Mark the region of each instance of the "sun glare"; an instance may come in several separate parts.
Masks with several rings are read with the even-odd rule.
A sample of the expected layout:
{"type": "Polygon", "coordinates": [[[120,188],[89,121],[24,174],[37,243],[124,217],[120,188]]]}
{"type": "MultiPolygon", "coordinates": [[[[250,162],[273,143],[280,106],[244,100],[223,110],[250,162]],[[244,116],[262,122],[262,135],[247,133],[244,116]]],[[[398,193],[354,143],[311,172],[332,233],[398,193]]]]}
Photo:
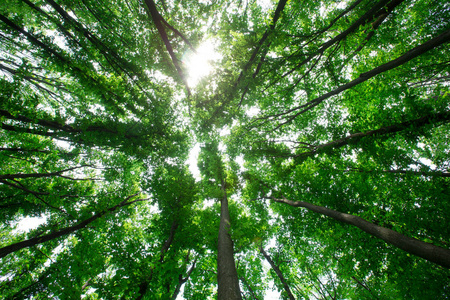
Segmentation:
{"type": "Polygon", "coordinates": [[[205,41],[196,49],[196,53],[189,52],[184,59],[184,62],[187,68],[188,74],[187,82],[191,87],[195,86],[199,82],[202,77],[209,75],[212,70],[212,65],[211,63],[221,58],[221,55],[215,51],[215,45],[213,41],[205,41]]]}

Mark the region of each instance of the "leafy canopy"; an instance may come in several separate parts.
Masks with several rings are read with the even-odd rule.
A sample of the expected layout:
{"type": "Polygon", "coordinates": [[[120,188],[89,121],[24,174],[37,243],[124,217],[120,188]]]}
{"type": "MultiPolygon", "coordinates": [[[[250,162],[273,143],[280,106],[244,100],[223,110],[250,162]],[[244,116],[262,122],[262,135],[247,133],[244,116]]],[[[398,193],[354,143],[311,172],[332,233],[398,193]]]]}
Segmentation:
{"type": "Polygon", "coordinates": [[[450,134],[450,51],[449,1],[416,0],[290,1],[44,0],[3,0],[0,4],[0,294],[7,299],[217,299],[218,243],[222,199],[228,197],[229,227],[241,297],[247,299],[355,299],[443,299],[450,296],[448,265],[417,256],[330,215],[334,212],[361,218],[372,224],[448,250],[450,238],[450,134]],[[207,44],[216,49],[212,59],[202,58],[211,70],[196,82],[188,78],[201,66],[187,63],[196,53],[196,47],[207,44]],[[41,224],[24,231],[20,226],[38,218],[41,224]],[[198,163],[187,160],[199,144],[198,163]],[[198,167],[200,174],[194,177],[190,171],[198,167]]]}

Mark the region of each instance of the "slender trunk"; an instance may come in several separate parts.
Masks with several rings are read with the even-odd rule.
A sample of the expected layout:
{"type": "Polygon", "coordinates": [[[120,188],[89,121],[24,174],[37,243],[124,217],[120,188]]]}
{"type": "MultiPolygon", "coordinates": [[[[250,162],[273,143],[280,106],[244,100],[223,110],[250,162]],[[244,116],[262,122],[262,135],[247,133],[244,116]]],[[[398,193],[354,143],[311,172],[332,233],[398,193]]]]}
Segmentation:
{"type": "Polygon", "coordinates": [[[228,201],[225,188],[225,182],[222,181],[223,196],[221,200],[221,210],[219,231],[218,240],[218,300],[240,300],[242,299],[240,290],[238,277],[233,254],[233,243],[230,234],[231,222],[228,207],[228,201]]]}
{"type": "Polygon", "coordinates": [[[257,300],[258,300],[258,298],[251,287],[245,279],[246,278],[242,277],[240,279],[243,284],[247,287],[251,295],[252,299],[257,300]]]}
{"type": "Polygon", "coordinates": [[[450,172],[440,171],[426,171],[406,170],[371,170],[355,169],[351,169],[347,171],[354,171],[362,173],[386,173],[397,174],[412,175],[417,176],[436,177],[450,177],[450,172]]]}
{"type": "Polygon", "coordinates": [[[31,293],[24,293],[26,292],[30,289],[37,285],[42,285],[42,281],[46,279],[49,275],[48,271],[45,271],[44,273],[40,275],[38,279],[30,284],[24,287],[12,295],[4,299],[8,300],[27,299],[31,299],[33,294],[31,293]]]}
{"type": "MultiPolygon", "coordinates": [[[[277,5],[275,12],[270,25],[268,29],[267,29],[262,37],[259,41],[257,46],[253,52],[252,55],[249,60],[244,66],[235,84],[234,83],[235,88],[243,78],[246,72],[252,65],[259,51],[271,32],[273,31],[282,11],[283,11],[287,2],[287,0],[280,0],[277,5]]],[[[254,74],[253,78],[256,76],[254,74]]]]}
{"type": "Polygon", "coordinates": [[[36,152],[48,154],[52,152],[48,150],[35,149],[31,149],[17,148],[8,148],[0,147],[0,151],[18,152],[36,152]]]}
{"type": "Polygon", "coordinates": [[[126,199],[120,203],[93,216],[75,225],[67,227],[55,232],[42,236],[33,238],[20,242],[16,243],[0,248],[0,258],[5,256],[13,252],[20,250],[24,248],[30,247],[67,235],[85,227],[89,224],[96,220],[113,211],[119,208],[140,201],[144,201],[148,199],[139,199],[128,202],[125,201],[129,200],[132,196],[126,199]]]}
{"type": "Polygon", "coordinates": [[[371,292],[370,288],[369,288],[363,283],[354,276],[350,277],[355,280],[358,284],[368,291],[371,292]]]}
{"type": "Polygon", "coordinates": [[[269,263],[275,272],[282,283],[285,291],[287,294],[290,300],[295,300],[295,298],[292,293],[288,285],[286,280],[283,275],[281,271],[264,249],[261,244],[260,249],[260,251],[261,253],[269,263]]]}
{"type": "Polygon", "coordinates": [[[175,286],[175,290],[174,293],[173,293],[171,298],[172,300],[176,300],[176,298],[177,298],[182,286],[184,283],[182,275],[180,273],[179,278],[176,288],[175,286]]]}
{"type": "Polygon", "coordinates": [[[27,178],[44,178],[49,177],[60,176],[65,172],[70,171],[88,166],[89,165],[81,165],[83,166],[74,167],[54,172],[44,173],[32,173],[26,174],[22,173],[8,174],[4,174],[0,175],[0,180],[8,179],[27,178]]]}
{"type": "MultiPolygon", "coordinates": [[[[7,119],[19,121],[35,125],[39,125],[48,128],[52,130],[56,130],[67,133],[72,133],[97,132],[103,134],[120,135],[119,131],[103,126],[96,125],[88,126],[82,129],[71,126],[73,125],[62,124],[58,122],[53,120],[37,119],[34,120],[28,117],[18,114],[14,115],[7,111],[0,108],[0,116],[4,117],[7,119]]],[[[134,138],[138,138],[140,136],[127,133],[123,136],[128,139],[134,138]]]]}
{"type": "MultiPolygon", "coordinates": [[[[72,17],[59,5],[55,1],[51,0],[46,0],[46,2],[52,6],[67,23],[73,25],[73,27],[85,37],[94,45],[97,47],[108,62],[112,65],[116,64],[126,75],[132,78],[132,75],[128,73],[128,69],[139,69],[139,66],[133,65],[125,60],[113,49],[109,46],[105,44],[100,40],[91,32],[87,29],[81,24],[72,17]],[[109,59],[110,56],[113,59],[109,59]]],[[[31,7],[37,10],[42,13],[50,19],[50,16],[34,5],[28,0],[22,0],[26,3],[31,7]]],[[[70,37],[72,37],[70,33],[66,28],[59,24],[57,25],[60,29],[70,37]]],[[[77,41],[74,37],[73,40],[77,42],[77,41]]],[[[141,76],[140,72],[137,74],[141,76]]]]}
{"type": "MultiPolygon", "coordinates": [[[[279,0],[271,23],[269,27],[265,32],[261,39],[259,41],[257,46],[253,52],[251,57],[247,63],[244,66],[237,80],[234,85],[235,89],[243,78],[248,69],[252,66],[255,60],[258,53],[261,49],[266,40],[273,31],[278,20],[287,3],[287,0],[279,0]]],[[[268,52],[271,44],[270,40],[263,51],[259,59],[259,62],[254,72],[253,71],[252,79],[255,79],[261,68],[268,52]]],[[[238,107],[240,107],[245,96],[249,88],[250,84],[249,82],[245,87],[242,93],[240,103],[239,101],[238,107]]]]}
{"type": "Polygon", "coordinates": [[[285,198],[279,198],[269,197],[274,201],[287,204],[296,207],[303,207],[307,209],[330,217],[338,221],[355,226],[372,235],[409,253],[440,265],[446,268],[450,268],[450,250],[403,235],[390,229],[379,226],[369,222],[362,218],[357,216],[337,211],[320,206],[314,205],[310,203],[301,201],[292,201],[285,198]]]}

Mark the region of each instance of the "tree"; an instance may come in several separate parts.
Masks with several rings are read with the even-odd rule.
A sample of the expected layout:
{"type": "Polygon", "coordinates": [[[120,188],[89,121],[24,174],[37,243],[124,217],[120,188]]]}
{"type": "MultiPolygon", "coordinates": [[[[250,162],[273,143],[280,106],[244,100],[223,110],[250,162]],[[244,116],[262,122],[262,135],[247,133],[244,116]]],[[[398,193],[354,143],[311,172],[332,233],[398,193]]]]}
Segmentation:
{"type": "Polygon", "coordinates": [[[449,2],[418,0],[292,1],[245,1],[7,0],[0,3],[0,219],[0,294],[6,299],[59,298],[124,299],[265,299],[272,283],[282,299],[443,299],[449,297],[450,180],[449,171],[450,43],[449,2]],[[220,55],[210,62],[211,72],[194,85],[190,79],[189,59],[205,43],[211,43],[220,55]],[[201,175],[192,175],[187,160],[195,154],[192,149],[200,149],[197,165],[201,175]],[[18,226],[39,217],[41,224],[24,231],[18,226]]]}

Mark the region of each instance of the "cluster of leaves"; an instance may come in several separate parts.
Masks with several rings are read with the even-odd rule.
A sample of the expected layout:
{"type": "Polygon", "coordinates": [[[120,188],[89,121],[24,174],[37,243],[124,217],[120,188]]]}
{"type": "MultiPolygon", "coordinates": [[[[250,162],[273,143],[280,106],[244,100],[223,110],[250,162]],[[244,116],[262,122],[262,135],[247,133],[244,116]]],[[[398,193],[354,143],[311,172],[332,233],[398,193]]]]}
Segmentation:
{"type": "Polygon", "coordinates": [[[239,292],[244,299],[264,299],[273,281],[281,299],[404,299],[447,298],[450,293],[448,266],[417,257],[326,213],[317,213],[320,209],[362,218],[377,228],[388,229],[448,251],[450,234],[449,136],[450,100],[449,4],[444,1],[413,0],[295,1],[272,1],[271,9],[256,1],[50,0],[5,0],[0,5],[0,220],[0,294],[7,299],[53,298],[58,299],[223,299],[217,290],[220,236],[231,239],[239,292]],[[186,86],[184,56],[206,39],[214,39],[221,54],[213,72],[194,87],[186,86]],[[185,163],[195,143],[202,145],[197,164],[202,176],[195,180],[185,163]],[[18,226],[39,217],[43,224],[25,232],[18,226]]]}

